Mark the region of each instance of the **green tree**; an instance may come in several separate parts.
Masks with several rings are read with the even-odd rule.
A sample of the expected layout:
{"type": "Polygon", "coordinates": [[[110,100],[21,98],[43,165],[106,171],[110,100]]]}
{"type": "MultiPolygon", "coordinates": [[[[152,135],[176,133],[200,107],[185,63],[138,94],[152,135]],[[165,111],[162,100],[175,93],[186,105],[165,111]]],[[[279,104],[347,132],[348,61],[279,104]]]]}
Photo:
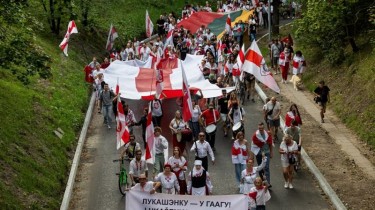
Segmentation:
{"type": "Polygon", "coordinates": [[[345,0],[327,1],[323,0],[319,1],[313,0],[307,0],[305,11],[303,11],[303,18],[296,21],[297,23],[296,37],[304,44],[318,48],[327,59],[333,64],[338,64],[343,61],[344,55],[344,51],[346,44],[350,44],[354,53],[359,50],[355,41],[355,36],[361,32],[369,29],[369,13],[367,9],[374,3],[366,0],[345,0]]]}

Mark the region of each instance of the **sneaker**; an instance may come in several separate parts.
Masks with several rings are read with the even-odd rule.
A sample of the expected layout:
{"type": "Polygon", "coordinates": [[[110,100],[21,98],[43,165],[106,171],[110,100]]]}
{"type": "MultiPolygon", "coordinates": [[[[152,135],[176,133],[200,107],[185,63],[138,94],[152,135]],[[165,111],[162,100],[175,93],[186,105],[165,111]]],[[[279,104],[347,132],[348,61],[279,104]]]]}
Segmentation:
{"type": "Polygon", "coordinates": [[[107,127],[108,125],[108,129],[111,129],[110,125],[108,123],[107,127]]]}
{"type": "Polygon", "coordinates": [[[292,184],[293,183],[289,183],[289,189],[293,189],[294,188],[292,184]]]}
{"type": "Polygon", "coordinates": [[[229,135],[226,133],[224,133],[224,137],[227,137],[229,135]]]}
{"type": "Polygon", "coordinates": [[[287,182],[284,183],[284,188],[287,189],[289,185],[289,183],[287,182]]]}
{"type": "Polygon", "coordinates": [[[321,119],[321,123],[324,123],[324,119],[321,119]]]}

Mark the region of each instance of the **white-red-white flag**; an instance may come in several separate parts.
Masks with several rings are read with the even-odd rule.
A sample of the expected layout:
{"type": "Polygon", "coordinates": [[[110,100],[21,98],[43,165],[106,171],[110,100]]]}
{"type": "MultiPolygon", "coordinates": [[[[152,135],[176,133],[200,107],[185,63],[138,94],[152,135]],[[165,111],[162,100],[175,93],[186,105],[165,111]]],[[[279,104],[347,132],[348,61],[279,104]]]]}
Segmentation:
{"type": "Polygon", "coordinates": [[[170,46],[174,47],[173,40],[173,35],[174,29],[170,29],[168,32],[165,43],[164,44],[163,52],[165,52],[165,49],[169,46],[167,45],[172,45],[170,46]]]}
{"type": "Polygon", "coordinates": [[[68,48],[68,44],[70,37],[70,35],[74,33],[78,33],[78,31],[75,23],[74,20],[71,20],[68,25],[68,28],[64,38],[62,42],[61,42],[59,46],[65,55],[68,56],[68,52],[67,54],[68,48]]]}
{"type": "Polygon", "coordinates": [[[243,44],[240,51],[239,52],[237,56],[237,63],[239,67],[240,70],[243,71],[241,70],[245,60],[245,48],[244,44],[243,44]]]}
{"type": "Polygon", "coordinates": [[[147,9],[146,11],[146,33],[147,37],[151,37],[151,36],[153,32],[154,26],[151,20],[147,9]]]}
{"type": "Polygon", "coordinates": [[[225,27],[225,31],[230,35],[232,35],[231,21],[230,14],[228,14],[226,21],[225,27]]]}
{"type": "Polygon", "coordinates": [[[222,54],[222,43],[221,39],[220,39],[217,44],[217,52],[218,56],[216,57],[220,58],[222,54]]]}
{"type": "Polygon", "coordinates": [[[280,93],[280,89],[277,84],[271,72],[266,65],[264,57],[263,57],[255,40],[251,44],[250,48],[246,54],[244,63],[242,67],[242,70],[252,74],[256,77],[255,78],[268,87],[274,91],[278,93],[280,93]]]}
{"type": "Polygon", "coordinates": [[[112,49],[114,44],[114,41],[117,37],[118,39],[118,34],[114,26],[111,24],[109,32],[107,41],[106,45],[106,49],[109,51],[113,50],[112,49]]]}
{"type": "MultiPolygon", "coordinates": [[[[117,124],[116,133],[117,139],[116,143],[117,147],[116,146],[117,150],[121,148],[124,145],[129,142],[130,137],[130,133],[127,125],[126,124],[125,116],[123,108],[120,97],[118,95],[117,106],[117,119],[116,117],[117,124]]],[[[116,94],[119,94],[119,83],[118,81],[116,88],[116,94]]]]}
{"type": "Polygon", "coordinates": [[[151,112],[152,101],[150,101],[149,104],[148,114],[147,117],[146,130],[145,134],[146,144],[145,159],[147,163],[154,164],[155,160],[155,143],[154,128],[152,120],[152,110],[151,112]]]}
{"type": "Polygon", "coordinates": [[[180,62],[182,74],[183,83],[182,84],[183,97],[182,116],[185,122],[188,122],[192,117],[192,113],[193,111],[191,97],[188,83],[184,68],[183,67],[182,62],[180,62]]]}

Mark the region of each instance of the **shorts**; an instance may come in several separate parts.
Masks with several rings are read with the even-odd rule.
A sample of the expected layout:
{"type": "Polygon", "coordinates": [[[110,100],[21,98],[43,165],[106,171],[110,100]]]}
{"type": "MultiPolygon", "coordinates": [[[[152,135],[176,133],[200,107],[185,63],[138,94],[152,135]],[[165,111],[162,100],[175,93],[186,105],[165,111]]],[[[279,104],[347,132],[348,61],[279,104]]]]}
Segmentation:
{"type": "Polygon", "coordinates": [[[281,160],[281,164],[283,168],[285,168],[289,166],[290,164],[289,165],[289,160],[281,160]]]}
{"type": "Polygon", "coordinates": [[[280,127],[280,119],[272,120],[268,119],[268,124],[269,122],[270,127],[280,127]]]}
{"type": "Polygon", "coordinates": [[[221,120],[224,122],[226,122],[227,118],[227,114],[221,113],[220,112],[221,120]]]}
{"type": "Polygon", "coordinates": [[[273,57],[272,61],[272,65],[276,67],[278,66],[279,57],[273,57]]]}

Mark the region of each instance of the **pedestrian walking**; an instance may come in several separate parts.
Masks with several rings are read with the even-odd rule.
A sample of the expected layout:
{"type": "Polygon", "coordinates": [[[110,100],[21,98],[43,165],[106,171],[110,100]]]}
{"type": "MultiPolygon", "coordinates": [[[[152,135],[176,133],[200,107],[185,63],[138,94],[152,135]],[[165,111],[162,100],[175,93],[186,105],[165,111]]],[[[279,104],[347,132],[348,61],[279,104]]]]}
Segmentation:
{"type": "Polygon", "coordinates": [[[215,162],[215,157],[212,149],[210,145],[205,139],[205,134],[204,132],[200,132],[198,136],[199,138],[199,140],[195,141],[192,146],[190,150],[191,152],[195,152],[195,160],[201,160],[203,168],[208,171],[208,155],[210,155],[213,165],[215,162]]]}
{"type": "Polygon", "coordinates": [[[188,178],[188,184],[187,186],[188,194],[193,195],[197,195],[201,196],[208,195],[212,194],[213,187],[211,181],[208,171],[205,170],[202,166],[202,161],[200,160],[195,160],[193,170],[189,173],[188,178]]]}
{"type": "Polygon", "coordinates": [[[266,183],[262,182],[262,179],[259,177],[257,177],[254,183],[255,185],[255,187],[253,187],[248,195],[249,195],[250,203],[249,209],[254,210],[265,210],[266,208],[266,202],[270,200],[271,196],[270,194],[266,183]]]}
{"type": "Polygon", "coordinates": [[[176,176],[172,171],[171,166],[168,162],[164,166],[164,171],[160,173],[155,177],[155,181],[161,183],[161,192],[167,194],[179,194],[180,188],[178,180],[176,176]]]}
{"type": "Polygon", "coordinates": [[[155,139],[154,138],[155,143],[154,148],[155,146],[155,160],[153,173],[154,175],[159,173],[161,172],[163,167],[164,167],[165,161],[165,157],[164,153],[168,151],[165,150],[168,148],[168,143],[167,139],[163,136],[161,135],[162,131],[163,130],[159,127],[155,127],[154,129],[154,133],[155,139]]]}
{"type": "Polygon", "coordinates": [[[299,153],[297,144],[292,138],[290,135],[286,134],[283,139],[283,141],[280,145],[279,152],[281,155],[281,163],[283,170],[283,175],[285,180],[284,187],[285,188],[293,189],[294,188],[292,184],[293,180],[293,169],[296,159],[295,160],[296,154],[298,154],[299,153]]]}
{"type": "Polygon", "coordinates": [[[109,88],[108,84],[104,84],[104,89],[101,93],[100,98],[100,105],[102,108],[103,112],[104,122],[103,122],[108,128],[108,129],[112,128],[110,126],[111,120],[112,122],[111,115],[112,107],[112,103],[115,98],[115,95],[113,91],[109,89],[109,88]]]}
{"type": "Polygon", "coordinates": [[[186,178],[185,173],[187,169],[187,164],[188,164],[185,157],[181,154],[181,152],[178,147],[174,147],[173,152],[173,156],[171,156],[168,160],[168,164],[170,164],[172,168],[172,170],[175,174],[178,180],[179,185],[180,187],[180,191],[178,192],[182,195],[184,195],[187,193],[187,189],[186,178]]]}
{"type": "Polygon", "coordinates": [[[314,90],[315,98],[315,102],[319,104],[320,108],[321,123],[324,123],[324,115],[326,111],[326,104],[330,102],[330,93],[329,95],[330,90],[328,86],[326,86],[324,81],[323,80],[319,82],[319,86],[314,90]]]}
{"type": "Polygon", "coordinates": [[[238,132],[236,136],[236,140],[233,143],[231,151],[232,155],[232,163],[234,164],[235,168],[236,183],[238,187],[239,188],[240,188],[241,178],[241,174],[244,169],[245,171],[247,161],[249,157],[250,153],[249,145],[247,140],[243,138],[245,137],[243,132],[238,132]]]}

